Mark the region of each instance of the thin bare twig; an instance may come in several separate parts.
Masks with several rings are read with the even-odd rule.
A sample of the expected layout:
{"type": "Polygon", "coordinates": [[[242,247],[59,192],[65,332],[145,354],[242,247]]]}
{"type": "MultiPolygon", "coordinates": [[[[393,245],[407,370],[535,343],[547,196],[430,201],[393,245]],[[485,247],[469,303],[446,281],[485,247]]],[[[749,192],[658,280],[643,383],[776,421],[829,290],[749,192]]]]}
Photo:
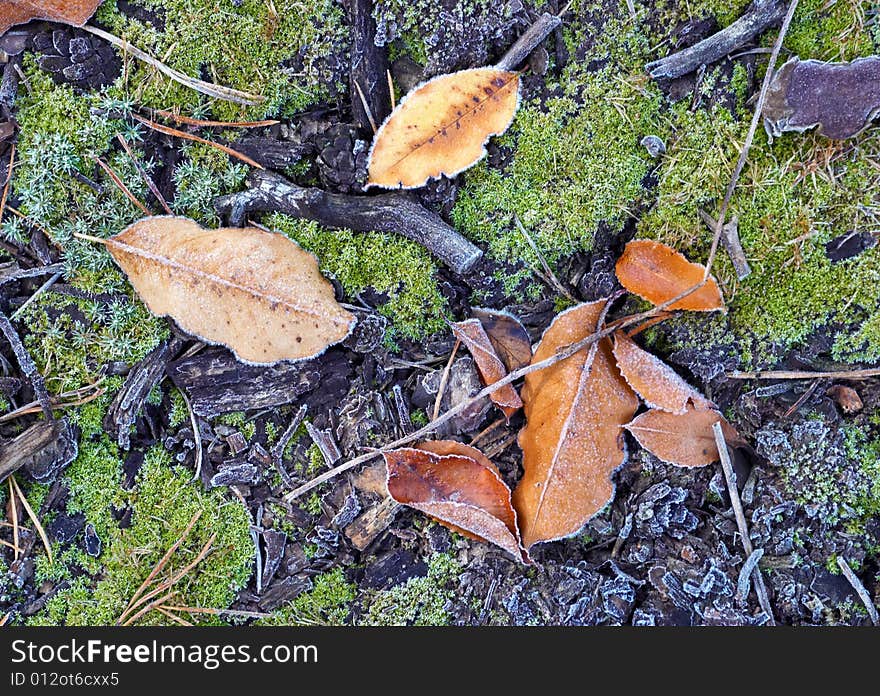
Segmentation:
{"type": "Polygon", "coordinates": [[[63,276],[63,272],[56,272],[39,287],[9,318],[14,321],[34,302],[63,276]]]}
{"type": "Polygon", "coordinates": [[[708,279],[724,229],[726,218],[735,188],[747,160],[748,154],[760,121],[766,96],[773,77],[777,60],[786,34],[798,4],[798,0],[791,0],[781,26],[770,56],[766,73],[760,91],[748,132],[726,191],[715,227],[714,236],[706,264],[704,280],[708,279]]]}
{"type": "Polygon", "coordinates": [[[839,567],[856,592],[863,603],[874,626],[880,625],[880,615],[875,604],[861,581],[856,575],[843,556],[837,556],[836,562],[839,567]]]}
{"type": "Polygon", "coordinates": [[[117,134],[117,139],[126,152],[140,175],[147,185],[150,191],[159,202],[165,212],[169,215],[174,215],[174,214],[161,192],[153,181],[148,175],[136,157],[125,139],[121,134],[117,134]]]}
{"type": "Polygon", "coordinates": [[[18,560],[21,552],[20,547],[20,536],[17,506],[15,492],[12,481],[11,475],[8,480],[9,490],[10,513],[12,518],[14,551],[14,560],[18,560]]]}
{"type": "Polygon", "coordinates": [[[116,187],[137,207],[147,216],[151,216],[152,212],[134,195],[112,168],[99,157],[95,156],[93,159],[104,171],[108,176],[116,187]]]}
{"type": "Polygon", "coordinates": [[[131,113],[132,118],[152,129],[164,134],[200,143],[219,150],[230,156],[240,160],[257,169],[264,170],[263,166],[249,157],[223,144],[211,141],[196,135],[154,122],[137,114],[131,113]]]}
{"type": "Polygon", "coordinates": [[[203,464],[203,445],[196,415],[192,407],[190,400],[183,389],[179,391],[187,409],[190,418],[190,422],[193,429],[193,435],[195,447],[195,463],[193,481],[199,480],[203,464]]]}
{"type": "Polygon", "coordinates": [[[549,283],[561,294],[572,302],[577,302],[577,299],[573,296],[569,290],[564,287],[547,262],[544,256],[528,232],[522,224],[518,216],[514,216],[514,221],[518,230],[527,242],[537,258],[543,269],[549,283]]]}
{"type": "MultiPolygon", "coordinates": [[[[749,558],[754,551],[750,538],[732,464],[720,420],[713,425],[714,436],[727,486],[744,550],[749,558]]],[[[756,565],[753,572],[755,588],[759,603],[762,609],[768,617],[770,625],[775,625],[772,609],[762,575],[758,566],[756,565]]]]}
{"type": "Polygon", "coordinates": [[[436,420],[439,415],[443,396],[445,392],[454,359],[461,344],[460,338],[456,340],[442,374],[435,401],[432,414],[432,420],[436,420]]]}
{"type": "Polygon", "coordinates": [[[239,610],[192,607],[174,606],[165,605],[164,608],[169,610],[194,614],[201,614],[237,616],[247,618],[268,618],[272,614],[239,610]]]}
{"type": "MultiPolygon", "coordinates": [[[[106,390],[99,386],[104,379],[102,378],[94,383],[73,391],[63,393],[51,399],[51,409],[57,410],[86,404],[104,394],[106,390]],[[73,401],[63,401],[70,397],[75,397],[73,401]],[[89,394],[94,389],[95,391],[89,394]]],[[[39,401],[33,401],[1,416],[0,423],[7,422],[23,416],[42,411],[39,401]]]]}
{"type": "Polygon", "coordinates": [[[377,132],[378,128],[366,98],[360,85],[355,80],[354,84],[359,97],[374,134],[377,132]]]}
{"type": "Polygon", "coordinates": [[[829,378],[834,379],[861,380],[880,376],[880,368],[868,368],[864,369],[828,371],[787,371],[783,370],[755,371],[735,371],[727,373],[727,377],[731,379],[755,379],[759,380],[770,379],[792,380],[829,378]]]}
{"type": "Polygon", "coordinates": [[[198,127],[244,128],[248,129],[266,127],[278,124],[280,121],[272,119],[255,121],[238,121],[228,122],[212,120],[205,120],[197,119],[178,114],[165,110],[155,110],[152,113],[163,118],[174,121],[180,124],[198,127]]]}
{"type": "Polygon", "coordinates": [[[0,221],[2,221],[2,217],[5,209],[12,177],[16,151],[16,146],[14,142],[11,146],[11,150],[6,180],[3,185],[2,195],[0,193],[0,221]]]}

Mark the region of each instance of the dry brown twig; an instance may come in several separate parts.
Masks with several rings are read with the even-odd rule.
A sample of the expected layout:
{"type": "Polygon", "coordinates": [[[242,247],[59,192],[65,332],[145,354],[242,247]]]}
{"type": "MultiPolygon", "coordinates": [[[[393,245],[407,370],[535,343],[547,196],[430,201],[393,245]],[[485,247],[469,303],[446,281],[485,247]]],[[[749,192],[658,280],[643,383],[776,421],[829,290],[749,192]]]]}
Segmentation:
{"type": "Polygon", "coordinates": [[[436,420],[439,415],[442,399],[446,389],[452,365],[461,343],[460,339],[456,339],[456,341],[451,352],[442,374],[436,397],[432,414],[432,420],[436,420]]]}
{"type": "MultiPolygon", "coordinates": [[[[742,545],[748,557],[752,556],[754,549],[751,542],[742,504],[739,494],[735,475],[726,441],[723,433],[722,424],[719,420],[712,426],[721,463],[741,539],[742,545]]],[[[768,617],[770,625],[776,625],[763,577],[757,564],[752,572],[756,592],[761,608],[768,617]]]]}
{"type": "Polygon", "coordinates": [[[125,139],[121,134],[117,134],[117,139],[131,160],[136,169],[154,196],[159,202],[166,214],[171,215],[175,215],[169,206],[164,197],[156,185],[143,168],[125,139]]]}
{"type": "Polygon", "coordinates": [[[36,530],[44,546],[50,565],[53,561],[53,557],[51,547],[46,533],[36,514],[25,497],[14,475],[9,476],[10,485],[20,500],[23,508],[33,523],[36,530]]]}
{"type": "Polygon", "coordinates": [[[866,369],[827,371],[787,371],[783,370],[777,371],[736,371],[727,373],[727,378],[744,380],[755,379],[759,380],[766,379],[797,380],[819,379],[823,378],[857,380],[880,377],[880,368],[866,368],[866,369]]]}

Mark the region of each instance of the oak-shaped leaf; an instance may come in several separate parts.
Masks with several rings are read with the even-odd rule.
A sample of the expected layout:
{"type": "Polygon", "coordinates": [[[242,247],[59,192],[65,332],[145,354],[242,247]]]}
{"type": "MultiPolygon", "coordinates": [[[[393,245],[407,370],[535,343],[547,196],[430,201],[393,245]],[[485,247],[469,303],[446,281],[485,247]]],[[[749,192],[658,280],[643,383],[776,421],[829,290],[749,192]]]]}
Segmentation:
{"type": "Polygon", "coordinates": [[[514,316],[507,312],[481,308],[473,308],[472,312],[474,317],[478,319],[482,325],[497,354],[505,365],[508,371],[515,371],[529,364],[532,357],[531,341],[528,332],[519,320],[514,316]]]}
{"type": "MultiPolygon", "coordinates": [[[[524,545],[528,548],[536,543],[563,538],[576,533],[614,497],[612,473],[624,463],[626,453],[622,427],[631,420],[638,407],[638,399],[617,370],[610,342],[607,337],[546,368],[527,374],[522,392],[527,423],[518,436],[523,455],[524,475],[513,493],[513,502],[519,516],[524,545]]],[[[535,352],[533,364],[555,355],[558,349],[581,340],[595,332],[604,319],[606,300],[576,306],[558,315],[545,332],[535,352]]]]}
{"type": "Polygon", "coordinates": [[[6,32],[11,26],[39,19],[64,23],[72,25],[81,26],[95,13],[102,0],[3,0],[0,4],[0,35],[6,32]]]}
{"type": "MultiPolygon", "coordinates": [[[[690,262],[680,253],[667,245],[651,240],[635,240],[628,243],[616,266],[616,274],[624,288],[656,305],[669,301],[701,282],[706,271],[703,266],[690,262]]],[[[725,309],[719,285],[711,275],[702,287],[672,304],[668,309],[675,310],[708,311],[725,309]]]]}
{"type": "MultiPolygon", "coordinates": [[[[493,384],[508,375],[506,367],[498,355],[483,326],[478,319],[474,318],[451,324],[454,334],[468,349],[472,355],[483,383],[487,386],[493,384]]],[[[511,383],[498,388],[490,394],[490,400],[499,407],[508,419],[523,406],[519,395],[511,383]]]]}
{"type": "Polygon", "coordinates": [[[430,179],[442,176],[454,176],[480,160],[486,153],[484,145],[489,136],[504,133],[511,123],[519,102],[519,73],[489,68],[477,68],[440,76],[419,85],[405,97],[380,127],[375,136],[368,162],[368,185],[386,188],[414,188],[422,186],[430,179]]]}
{"type": "Polygon", "coordinates": [[[687,467],[699,467],[718,461],[719,457],[712,427],[716,422],[721,422],[725,439],[731,446],[742,446],[746,444],[740,435],[723,417],[716,409],[697,409],[690,407],[684,414],[675,414],[657,409],[652,409],[640,415],[625,426],[641,445],[659,459],[670,464],[687,467]]]}
{"type": "Polygon", "coordinates": [[[172,317],[183,330],[207,342],[221,344],[231,349],[240,360],[257,365],[312,357],[345,338],[354,326],[355,318],[336,303],[332,285],[321,275],[315,258],[286,237],[254,228],[206,229],[186,217],[156,216],[142,219],[106,241],[106,246],[149,309],[156,315],[172,317]]]}
{"type": "Polygon", "coordinates": [[[657,357],[640,347],[624,331],[617,331],[614,337],[614,356],[622,376],[649,407],[677,414],[685,413],[688,408],[710,409],[715,408],[714,404],[684,381],[676,372],[657,357]]]}
{"type": "Polygon", "coordinates": [[[496,467],[479,450],[453,441],[434,441],[422,443],[416,447],[387,451],[383,453],[387,468],[387,485],[390,496],[397,502],[421,511],[451,529],[471,538],[495,544],[520,561],[530,562],[520,542],[516,513],[512,507],[510,490],[501,478],[496,467]]]}
{"type": "Polygon", "coordinates": [[[786,62],[773,76],[762,111],[765,127],[769,135],[778,136],[787,131],[803,132],[817,126],[820,134],[829,138],[842,139],[853,137],[865,129],[880,111],[880,56],[868,56],[849,62],[824,62],[816,60],[801,60],[795,57],[786,62]]]}

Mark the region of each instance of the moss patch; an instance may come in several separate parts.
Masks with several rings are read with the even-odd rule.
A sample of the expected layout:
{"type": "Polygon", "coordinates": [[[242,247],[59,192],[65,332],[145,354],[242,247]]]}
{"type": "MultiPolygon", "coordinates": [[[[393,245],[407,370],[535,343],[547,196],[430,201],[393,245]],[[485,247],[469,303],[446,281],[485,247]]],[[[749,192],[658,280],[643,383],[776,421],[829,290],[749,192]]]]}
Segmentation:
{"type": "Polygon", "coordinates": [[[296,220],[276,213],[266,220],[271,228],[283,233],[317,256],[322,271],[334,277],[340,282],[348,296],[355,297],[369,288],[388,296],[387,302],[380,307],[380,311],[391,319],[393,335],[414,338],[436,331],[443,327],[445,302],[437,287],[434,262],[424,249],[413,242],[383,234],[328,230],[310,221],[296,220]]]}
{"type": "MultiPolygon", "coordinates": [[[[86,446],[67,474],[71,492],[69,510],[83,512],[96,529],[103,542],[103,551],[98,561],[104,572],[95,580],[85,575],[54,596],[43,610],[30,620],[35,624],[104,625],[115,621],[133,594],[169,547],[177,541],[195,513],[201,510],[201,517],[186,540],[174,555],[160,578],[184,567],[193,560],[212,534],[216,534],[211,553],[176,585],[174,603],[184,607],[226,608],[252,572],[253,555],[249,514],[240,503],[227,500],[219,491],[204,492],[189,480],[190,472],[172,467],[169,455],[157,447],[149,451],[133,491],[124,491],[119,484],[120,464],[114,446],[106,440],[86,446]],[[112,509],[124,505],[132,507],[132,526],[121,530],[112,518],[112,509]]],[[[168,619],[156,612],[150,612],[138,621],[145,624],[168,623],[168,619]]],[[[220,623],[217,618],[195,615],[187,619],[197,623],[220,623]]]]}
{"type": "Polygon", "coordinates": [[[194,91],[164,77],[158,71],[133,62],[120,88],[137,103],[157,108],[175,107],[228,120],[270,114],[293,114],[338,88],[335,83],[341,73],[341,66],[332,66],[328,60],[347,38],[341,6],[331,0],[321,0],[308,4],[287,0],[241,0],[134,0],[130,3],[153,12],[155,20],[143,22],[130,19],[117,10],[115,2],[104,2],[97,17],[115,33],[185,74],[264,96],[267,100],[258,106],[249,108],[226,102],[212,102],[194,91]]]}
{"type": "Polygon", "coordinates": [[[287,626],[320,625],[337,626],[346,624],[350,611],[350,607],[355,598],[356,586],[346,580],[343,570],[338,568],[315,578],[313,588],[297,597],[287,605],[273,613],[271,617],[259,620],[256,625],[271,626],[287,626]]]}

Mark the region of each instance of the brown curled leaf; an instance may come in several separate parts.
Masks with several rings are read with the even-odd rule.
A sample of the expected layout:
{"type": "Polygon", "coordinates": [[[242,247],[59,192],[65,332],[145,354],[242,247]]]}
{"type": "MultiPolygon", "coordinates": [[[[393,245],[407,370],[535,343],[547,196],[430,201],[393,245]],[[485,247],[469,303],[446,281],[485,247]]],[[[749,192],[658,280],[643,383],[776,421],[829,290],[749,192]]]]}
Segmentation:
{"type": "MultiPolygon", "coordinates": [[[[604,339],[553,365],[527,375],[523,389],[524,411],[528,421],[518,437],[523,453],[524,474],[512,497],[518,514],[525,546],[566,537],[576,533],[613,498],[614,488],[611,476],[625,461],[625,449],[622,428],[637,411],[638,399],[617,370],[609,339],[604,339]]],[[[604,318],[607,302],[603,300],[576,306],[558,315],[544,334],[532,360],[536,363],[554,355],[560,348],[583,339],[596,331],[604,318]]]]}
{"type": "MultiPolygon", "coordinates": [[[[494,347],[478,319],[471,319],[451,324],[455,336],[464,343],[473,356],[480,376],[486,386],[493,384],[507,375],[505,366],[497,354],[494,347]]],[[[490,398],[504,413],[508,420],[518,410],[523,406],[519,395],[513,385],[508,384],[497,389],[490,394],[490,398]]]]}
{"type": "Polygon", "coordinates": [[[492,344],[508,371],[515,371],[529,364],[532,357],[531,341],[528,333],[520,321],[513,315],[505,312],[475,307],[472,311],[474,317],[479,319],[492,344]]]}
{"type": "Polygon", "coordinates": [[[842,139],[853,137],[867,128],[880,110],[880,56],[868,56],[849,62],[825,62],[792,58],[776,72],[769,88],[762,113],[767,134],[777,137],[786,131],[802,132],[818,126],[818,133],[829,138],[842,139]]]}
{"type": "Polygon", "coordinates": [[[0,4],[0,35],[4,34],[11,26],[39,19],[64,23],[77,26],[83,26],[97,9],[102,0],[3,0],[0,4]]]}
{"type": "Polygon", "coordinates": [[[649,407],[681,415],[690,407],[701,409],[713,409],[715,405],[690,386],[670,367],[658,358],[640,347],[623,332],[619,331],[614,334],[614,355],[622,375],[627,382],[649,407]]]}
{"type": "Polygon", "coordinates": [[[425,442],[417,447],[392,450],[383,453],[388,471],[387,485],[389,493],[395,501],[423,512],[449,528],[475,539],[493,543],[523,562],[530,562],[520,543],[516,514],[511,504],[510,490],[487,458],[474,448],[451,441],[425,442]]]}
{"type": "Polygon", "coordinates": [[[345,338],[355,323],[355,318],[336,303],[332,285],[321,275],[315,258],[286,237],[252,228],[205,229],[189,218],[156,216],[142,219],[115,236],[103,241],[151,312],[160,316],[172,316],[183,330],[208,342],[226,345],[243,361],[260,364],[311,357],[345,338]]]}
{"type": "Polygon", "coordinates": [[[696,467],[707,465],[719,460],[718,453],[712,428],[715,422],[721,422],[726,441],[733,446],[742,446],[746,443],[734,428],[715,409],[699,409],[690,408],[683,414],[675,414],[655,409],[650,410],[640,415],[625,426],[641,445],[659,459],[667,463],[679,466],[696,467]]]}
{"type": "MultiPolygon", "coordinates": [[[[651,240],[636,240],[628,243],[616,266],[616,274],[622,285],[629,291],[657,305],[670,300],[702,281],[705,270],[703,266],[690,262],[679,252],[664,244],[651,240]]],[[[715,279],[710,276],[705,285],[670,306],[670,310],[712,311],[725,309],[721,292],[715,279]]]]}
{"type": "Polygon", "coordinates": [[[490,136],[504,133],[511,123],[519,102],[519,73],[488,68],[478,68],[440,76],[419,85],[405,97],[377,131],[368,161],[368,185],[386,188],[414,188],[422,186],[430,179],[442,176],[454,176],[480,160],[486,153],[484,144],[490,136]]]}

